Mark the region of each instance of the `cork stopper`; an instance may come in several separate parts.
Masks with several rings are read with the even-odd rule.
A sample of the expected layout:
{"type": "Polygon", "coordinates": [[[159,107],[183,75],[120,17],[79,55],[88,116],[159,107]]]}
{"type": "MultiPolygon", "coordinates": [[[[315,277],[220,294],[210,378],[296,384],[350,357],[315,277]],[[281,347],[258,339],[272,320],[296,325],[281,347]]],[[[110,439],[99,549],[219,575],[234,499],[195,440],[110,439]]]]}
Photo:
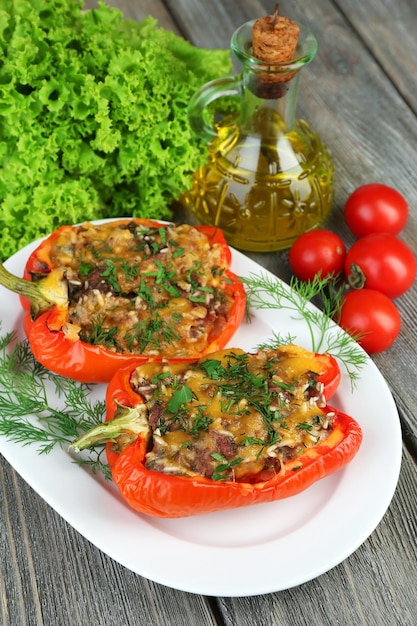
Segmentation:
{"type": "Polygon", "coordinates": [[[288,18],[278,14],[279,5],[277,4],[273,15],[266,16],[257,20],[253,26],[252,33],[252,43],[253,55],[260,60],[266,63],[282,63],[289,62],[294,56],[298,41],[299,35],[299,26],[294,22],[288,18]]]}
{"type": "MultiPolygon", "coordinates": [[[[258,19],[254,24],[252,30],[252,53],[254,57],[266,64],[287,63],[291,61],[294,57],[299,37],[300,30],[298,25],[288,18],[278,14],[279,5],[277,4],[273,15],[269,15],[258,19]]],[[[295,72],[272,72],[263,78],[264,86],[267,89],[268,83],[274,92],[273,84],[277,85],[289,82],[293,77],[295,72]]],[[[277,86],[274,93],[271,92],[270,97],[279,97],[279,89],[277,86]]]]}

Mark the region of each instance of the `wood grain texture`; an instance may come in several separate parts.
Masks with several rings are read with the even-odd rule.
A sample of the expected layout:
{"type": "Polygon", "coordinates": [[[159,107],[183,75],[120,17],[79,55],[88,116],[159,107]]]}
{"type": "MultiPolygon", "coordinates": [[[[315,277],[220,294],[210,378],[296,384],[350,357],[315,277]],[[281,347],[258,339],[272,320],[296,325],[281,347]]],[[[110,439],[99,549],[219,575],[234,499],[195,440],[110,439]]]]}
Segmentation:
{"type": "MultiPolygon", "coordinates": [[[[142,0],[138,1],[126,0],[109,0],[105,3],[109,6],[120,10],[126,18],[139,21],[150,15],[156,19],[161,27],[177,32],[178,30],[171,16],[164,3],[160,0],[142,0]]],[[[91,9],[97,8],[98,4],[97,0],[84,0],[84,8],[91,9]]]]}
{"type": "MultiPolygon", "coordinates": [[[[7,626],[132,626],[216,626],[302,626],[306,624],[382,626],[415,626],[417,611],[415,584],[417,577],[417,419],[416,353],[417,285],[396,301],[403,320],[401,335],[391,349],[373,358],[388,382],[398,406],[403,425],[404,439],[411,451],[404,450],[400,480],[392,502],[380,524],[363,545],[338,566],[310,582],[287,591],[251,598],[207,598],[170,589],[137,576],[95,548],[48,506],[0,456],[0,624],[7,626]]],[[[417,190],[415,171],[417,159],[417,84],[415,78],[417,15],[414,0],[368,0],[359,4],[353,0],[280,0],[280,12],[309,25],[318,38],[319,50],[315,60],[303,71],[299,100],[299,115],[306,118],[320,134],[333,154],[337,170],[335,206],[325,225],[341,234],[348,246],[355,240],[343,224],[343,205],[349,193],[360,184],[377,180],[393,185],[403,192],[410,204],[410,219],[401,237],[417,251],[417,190]]],[[[233,30],[245,21],[271,12],[274,2],[254,0],[109,0],[108,4],[120,8],[127,18],[140,19],[151,13],[164,28],[170,28],[200,47],[228,48],[233,30]]],[[[248,255],[287,281],[290,275],[286,252],[267,255],[248,255]]],[[[95,0],[85,0],[86,9],[96,6],[95,0]]],[[[155,558],[164,561],[155,545],[155,558]]]]}
{"type": "MultiPolygon", "coordinates": [[[[0,624],[7,626],[39,625],[52,626],[78,626],[82,625],[129,626],[136,624],[147,626],[190,626],[189,615],[201,626],[210,626],[216,623],[208,600],[199,596],[173,590],[151,582],[131,572],[108,557],[82,537],[37,495],[0,456],[0,483],[2,487],[0,514],[0,624]]],[[[162,568],[164,558],[155,545],[155,559],[160,559],[162,568]]]]}
{"type": "MultiPolygon", "coordinates": [[[[414,505],[417,500],[417,468],[405,451],[401,477],[397,491],[387,512],[381,523],[368,540],[342,564],[312,581],[296,588],[278,593],[252,598],[220,599],[226,624],[244,626],[289,626],[313,623],[322,626],[356,626],[414,626],[417,607],[417,600],[413,581],[417,573],[417,546],[415,540],[410,548],[408,538],[417,536],[417,522],[414,505]],[[410,584],[404,584],[408,577],[410,584]]],[[[329,533],[338,531],[329,527],[329,533]]]]}
{"type": "MultiPolygon", "coordinates": [[[[322,625],[413,626],[417,607],[414,581],[417,575],[417,521],[415,511],[417,499],[417,467],[405,450],[399,484],[389,509],[380,524],[367,541],[341,564],[310,582],[283,592],[247,598],[219,598],[220,623],[208,598],[173,590],[147,580],[122,567],[88,542],[57,514],[0,458],[0,479],[3,489],[0,513],[0,590],[2,599],[0,607],[0,623],[11,626],[30,625],[78,626],[85,623],[112,626],[180,626],[225,624],[243,626],[292,626],[312,622],[322,625]]],[[[155,558],[164,559],[155,546],[155,558]]],[[[248,564],[248,576],[256,576],[248,564]]],[[[338,531],[329,527],[329,533],[338,531]]],[[[277,562],[277,569],[284,565],[277,562]]]]}
{"type": "Polygon", "coordinates": [[[415,36],[417,25],[417,19],[415,3],[402,0],[396,3],[390,0],[369,0],[365,3],[358,4],[353,0],[335,0],[335,4],[355,30],[384,70],[405,101],[409,104],[413,111],[417,113],[417,84],[415,80],[415,36]]]}

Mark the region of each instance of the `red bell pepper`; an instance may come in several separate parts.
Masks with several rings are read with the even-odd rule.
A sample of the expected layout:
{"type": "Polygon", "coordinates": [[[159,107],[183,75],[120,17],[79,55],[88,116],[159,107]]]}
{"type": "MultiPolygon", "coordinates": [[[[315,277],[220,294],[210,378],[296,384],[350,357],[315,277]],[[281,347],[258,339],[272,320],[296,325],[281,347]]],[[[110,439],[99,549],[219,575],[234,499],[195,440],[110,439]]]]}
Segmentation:
{"type": "MultiPolygon", "coordinates": [[[[50,251],[63,230],[73,229],[73,226],[64,226],[58,229],[42,242],[30,256],[25,267],[23,279],[19,279],[7,272],[3,266],[0,267],[0,283],[8,288],[21,294],[21,302],[26,312],[23,323],[31,349],[36,359],[48,369],[64,376],[86,383],[107,382],[118,368],[131,364],[150,360],[161,361],[158,357],[141,356],[137,354],[116,352],[100,345],[95,345],[82,341],[79,337],[63,332],[63,327],[68,317],[68,302],[65,276],[56,274],[57,270],[53,271],[50,256],[50,251]],[[33,273],[47,275],[38,282],[32,282],[33,273]]],[[[195,226],[208,237],[210,245],[220,244],[222,252],[222,263],[225,269],[223,288],[232,298],[233,304],[227,316],[227,325],[217,332],[213,330],[207,345],[203,351],[192,354],[187,358],[172,359],[176,361],[193,360],[204,354],[217,350],[225,346],[234,334],[241,322],[245,312],[246,298],[242,282],[229,268],[231,260],[231,252],[220,229],[210,226],[195,226]]],[[[128,219],[115,221],[114,225],[132,222],[159,229],[166,224],[153,220],[139,219],[128,219]]]]}
{"type": "Polygon", "coordinates": [[[332,355],[327,353],[325,354],[314,353],[314,359],[317,366],[317,371],[319,375],[318,381],[323,385],[324,391],[324,397],[327,402],[333,397],[340,383],[341,375],[339,366],[337,360],[332,355]]]}
{"type": "MultiPolygon", "coordinates": [[[[107,389],[106,402],[107,414],[105,423],[79,439],[72,446],[77,450],[93,446],[100,442],[107,441],[107,456],[113,479],[123,496],[132,508],[140,512],[154,516],[175,518],[211,512],[281,499],[300,493],[318,480],[335,472],[351,461],[358,450],[362,439],[361,429],[354,419],[334,408],[328,406],[321,410],[332,415],[333,423],[328,437],[312,447],[308,447],[296,457],[283,463],[281,469],[273,478],[260,482],[236,482],[232,480],[219,481],[201,476],[184,476],[168,474],[145,467],[145,459],[148,444],[143,432],[143,417],[136,418],[141,413],[136,409],[144,403],[144,398],[132,388],[131,379],[134,368],[130,366],[117,371],[107,389]],[[119,452],[113,444],[122,432],[126,438],[119,452]]],[[[316,355],[320,373],[318,380],[323,383],[328,382],[330,395],[334,392],[340,378],[337,362],[329,355],[316,355]]]]}
{"type": "Polygon", "coordinates": [[[220,482],[202,477],[191,478],[164,474],[147,469],[144,464],[146,449],[146,440],[140,437],[118,456],[108,445],[107,452],[113,479],[125,499],[133,509],[152,516],[174,518],[201,514],[283,499],[300,493],[317,481],[336,472],[352,460],[358,449],[362,438],[360,427],[351,417],[336,409],[327,406],[326,411],[336,413],[333,432],[324,444],[308,449],[295,461],[288,462],[285,466],[285,472],[265,482],[256,483],[220,482]]]}

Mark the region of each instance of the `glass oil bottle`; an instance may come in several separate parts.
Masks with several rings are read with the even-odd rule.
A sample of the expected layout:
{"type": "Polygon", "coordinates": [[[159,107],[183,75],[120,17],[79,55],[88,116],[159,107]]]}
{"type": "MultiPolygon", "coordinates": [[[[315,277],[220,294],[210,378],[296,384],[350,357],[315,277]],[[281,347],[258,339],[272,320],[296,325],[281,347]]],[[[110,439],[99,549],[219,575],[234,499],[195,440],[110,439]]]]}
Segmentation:
{"type": "Polygon", "coordinates": [[[203,86],[190,102],[189,109],[190,124],[196,133],[208,142],[210,160],[195,173],[192,187],[183,197],[184,204],[195,216],[200,223],[215,225],[222,229],[229,244],[241,250],[264,252],[288,248],[299,235],[320,225],[330,210],[333,198],[334,170],[333,161],[318,135],[306,121],[295,118],[300,70],[315,57],[318,42],[309,29],[299,24],[299,37],[294,56],[290,61],[266,64],[252,55],[252,21],[241,26],[234,34],[231,41],[231,49],[242,65],[241,75],[216,80],[203,86]],[[238,96],[239,112],[225,119],[217,126],[208,123],[205,111],[214,100],[224,96],[238,96]]]}

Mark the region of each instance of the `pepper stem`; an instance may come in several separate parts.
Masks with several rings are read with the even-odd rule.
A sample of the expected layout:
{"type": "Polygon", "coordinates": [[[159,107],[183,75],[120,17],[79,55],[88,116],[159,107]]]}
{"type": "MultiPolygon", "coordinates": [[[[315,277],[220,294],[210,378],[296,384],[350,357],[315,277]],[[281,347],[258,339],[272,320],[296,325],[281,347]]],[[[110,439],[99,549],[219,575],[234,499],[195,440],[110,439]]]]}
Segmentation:
{"type": "Polygon", "coordinates": [[[68,304],[68,291],[67,284],[63,277],[63,269],[54,269],[42,279],[36,283],[16,276],[8,271],[3,264],[0,264],[0,284],[11,291],[25,297],[31,302],[32,308],[32,314],[34,318],[42,313],[50,309],[55,305],[61,308],[66,308],[68,304]]]}
{"type": "Polygon", "coordinates": [[[134,407],[126,407],[119,404],[113,419],[94,427],[83,434],[70,444],[69,449],[77,452],[103,444],[111,442],[118,443],[119,452],[132,442],[136,440],[139,435],[143,435],[147,437],[150,435],[150,429],[148,421],[148,412],[145,404],[140,404],[134,407]]]}

